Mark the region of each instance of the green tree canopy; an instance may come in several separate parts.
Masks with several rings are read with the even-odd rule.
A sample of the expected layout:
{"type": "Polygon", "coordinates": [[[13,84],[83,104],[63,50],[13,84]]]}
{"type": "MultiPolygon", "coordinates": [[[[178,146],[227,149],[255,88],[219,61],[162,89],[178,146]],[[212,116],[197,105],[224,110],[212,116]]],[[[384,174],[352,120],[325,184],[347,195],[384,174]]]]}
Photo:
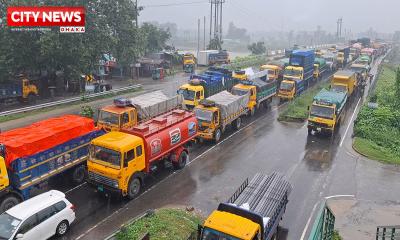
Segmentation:
{"type": "Polygon", "coordinates": [[[248,48],[252,53],[254,55],[258,55],[265,54],[266,52],[266,48],[264,44],[264,42],[258,42],[256,43],[252,43],[252,44],[248,46],[248,48]]]}

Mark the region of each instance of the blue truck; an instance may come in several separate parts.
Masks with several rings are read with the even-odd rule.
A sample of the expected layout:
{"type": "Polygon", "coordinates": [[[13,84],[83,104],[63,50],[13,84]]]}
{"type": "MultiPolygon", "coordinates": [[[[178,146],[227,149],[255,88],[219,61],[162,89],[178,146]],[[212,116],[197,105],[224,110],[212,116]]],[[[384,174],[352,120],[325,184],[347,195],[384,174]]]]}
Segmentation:
{"type": "Polygon", "coordinates": [[[13,102],[17,101],[23,103],[34,103],[36,99],[38,96],[38,90],[37,86],[33,84],[26,78],[22,76],[18,76],[19,78],[14,82],[10,83],[6,83],[0,84],[0,105],[9,102],[13,102]]]}
{"type": "Polygon", "coordinates": [[[68,175],[75,184],[77,184],[85,181],[86,169],[86,162],[89,152],[89,145],[92,139],[93,139],[105,133],[96,128],[92,119],[71,115],[67,115],[61,117],[48,119],[43,121],[37,122],[29,126],[4,132],[0,134],[0,212],[3,212],[14,206],[20,202],[48,190],[47,187],[49,180],[56,177],[61,178],[68,175]]]}
{"type": "Polygon", "coordinates": [[[289,60],[289,65],[285,67],[281,84],[278,94],[281,100],[291,100],[305,89],[310,85],[314,78],[314,68],[315,54],[314,50],[294,50],[291,54],[289,60]]]}
{"type": "Polygon", "coordinates": [[[215,67],[210,67],[208,70],[201,74],[197,74],[191,75],[189,83],[184,84],[179,87],[178,94],[182,95],[184,99],[184,104],[188,109],[192,109],[199,104],[201,100],[220,92],[225,90],[230,91],[236,82],[236,81],[232,76],[232,72],[226,69],[215,67]]]}
{"type": "Polygon", "coordinates": [[[348,63],[350,55],[350,47],[348,46],[346,47],[342,47],[338,49],[337,59],[338,65],[341,68],[345,68],[345,67],[348,63]]]}

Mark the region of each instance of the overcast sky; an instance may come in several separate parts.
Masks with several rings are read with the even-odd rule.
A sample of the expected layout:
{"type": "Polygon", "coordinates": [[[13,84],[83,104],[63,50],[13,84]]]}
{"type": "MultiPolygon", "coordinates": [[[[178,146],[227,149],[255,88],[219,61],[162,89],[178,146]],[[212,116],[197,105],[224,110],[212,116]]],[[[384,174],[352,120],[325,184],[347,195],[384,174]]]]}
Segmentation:
{"type": "MultiPolygon", "coordinates": [[[[400,0],[284,0],[280,0],[276,1],[268,0],[226,0],[223,11],[225,30],[229,22],[233,21],[236,26],[248,28],[248,31],[299,30],[315,30],[319,24],[323,29],[332,32],[336,32],[336,22],[339,17],[343,17],[343,31],[350,28],[353,33],[367,30],[370,26],[379,32],[392,32],[396,30],[400,30],[400,0]]],[[[138,0],[138,5],[145,7],[140,17],[139,21],[144,21],[173,22],[177,23],[179,28],[192,29],[197,29],[197,19],[206,16],[209,22],[210,5],[208,0],[138,0]],[[174,5],[183,3],[187,5],[174,5]]]]}

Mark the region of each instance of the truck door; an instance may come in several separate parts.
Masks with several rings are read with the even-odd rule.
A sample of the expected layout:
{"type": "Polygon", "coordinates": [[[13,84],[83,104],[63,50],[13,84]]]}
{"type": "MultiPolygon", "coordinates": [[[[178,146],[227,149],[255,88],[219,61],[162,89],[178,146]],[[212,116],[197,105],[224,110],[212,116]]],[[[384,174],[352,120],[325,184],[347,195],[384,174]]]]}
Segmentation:
{"type": "Polygon", "coordinates": [[[126,186],[128,186],[129,181],[131,176],[135,173],[141,171],[145,169],[145,163],[143,149],[143,145],[137,145],[137,146],[125,152],[124,157],[124,177],[126,186]]]}
{"type": "Polygon", "coordinates": [[[0,191],[9,186],[9,180],[7,171],[4,158],[0,156],[0,191]]]}

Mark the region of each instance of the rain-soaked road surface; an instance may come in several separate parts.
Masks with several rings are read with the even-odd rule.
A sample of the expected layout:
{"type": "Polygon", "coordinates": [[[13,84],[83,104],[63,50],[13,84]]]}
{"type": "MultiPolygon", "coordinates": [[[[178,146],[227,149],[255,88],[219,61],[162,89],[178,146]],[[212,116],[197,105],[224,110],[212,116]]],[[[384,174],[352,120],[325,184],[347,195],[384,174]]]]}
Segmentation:
{"type": "Polygon", "coordinates": [[[173,172],[169,169],[161,170],[147,179],[147,185],[144,193],[136,199],[131,201],[101,197],[85,184],[73,188],[67,185],[65,189],[68,199],[77,206],[77,220],[69,233],[64,239],[102,239],[111,233],[125,222],[149,209],[162,207],[168,205],[191,205],[207,214],[217,207],[218,203],[227,200],[245,178],[260,172],[268,173],[276,171],[286,174],[293,186],[287,210],[281,225],[279,239],[303,239],[305,227],[312,223],[312,215],[323,197],[335,194],[349,194],[378,201],[395,201],[399,199],[400,177],[398,169],[363,159],[353,152],[351,145],[352,122],[354,118],[355,107],[360,105],[358,99],[354,99],[347,110],[346,117],[339,130],[332,139],[319,136],[307,136],[306,124],[282,123],[276,121],[279,109],[275,104],[267,113],[264,109],[254,117],[245,119],[245,127],[234,133],[227,131],[225,139],[216,145],[208,144],[192,147],[190,164],[181,171],[173,172]],[[393,191],[389,191],[385,184],[391,184],[393,191]],[[375,184],[386,186],[378,189],[375,184]],[[376,174],[371,177],[369,173],[376,174]]]}

